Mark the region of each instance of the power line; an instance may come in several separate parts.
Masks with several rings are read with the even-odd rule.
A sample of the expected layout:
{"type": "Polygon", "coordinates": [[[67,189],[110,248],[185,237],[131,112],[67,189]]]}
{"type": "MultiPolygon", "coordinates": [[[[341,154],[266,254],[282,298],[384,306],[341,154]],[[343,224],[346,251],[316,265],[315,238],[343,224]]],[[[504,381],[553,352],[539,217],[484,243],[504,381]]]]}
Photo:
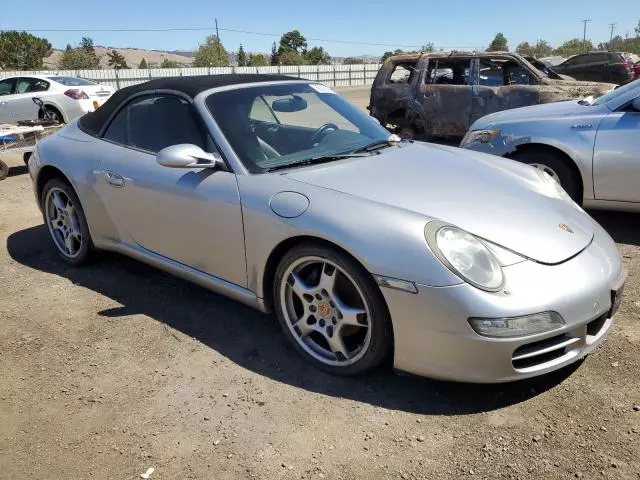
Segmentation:
{"type": "MultiPolygon", "coordinates": [[[[14,30],[32,33],[75,33],[90,32],[94,33],[107,32],[117,33],[122,32],[153,32],[206,31],[211,32],[215,31],[215,27],[169,27],[165,28],[63,28],[59,29],[45,28],[35,28],[26,29],[16,28],[14,30]]],[[[306,37],[307,41],[334,43],[376,46],[420,49],[422,45],[393,44],[372,42],[349,41],[345,40],[306,37]]],[[[282,34],[271,33],[219,27],[218,30],[222,31],[262,36],[276,37],[281,38],[282,34]]],[[[436,48],[451,49],[475,49],[480,46],[439,46],[436,48]]],[[[1,30],[8,31],[6,29],[1,30]]]]}

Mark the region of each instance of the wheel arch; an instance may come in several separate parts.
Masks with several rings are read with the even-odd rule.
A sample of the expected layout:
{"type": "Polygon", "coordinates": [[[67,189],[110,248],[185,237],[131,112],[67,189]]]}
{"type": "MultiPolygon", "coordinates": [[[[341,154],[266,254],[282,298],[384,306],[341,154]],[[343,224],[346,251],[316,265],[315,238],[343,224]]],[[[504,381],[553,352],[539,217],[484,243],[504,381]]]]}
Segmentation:
{"type": "Polygon", "coordinates": [[[505,157],[512,159],[519,153],[526,152],[545,152],[554,155],[560,159],[572,170],[579,182],[579,186],[580,198],[584,198],[585,181],[583,173],[574,159],[566,152],[558,147],[543,143],[524,143],[526,144],[517,145],[514,150],[508,153],[505,157]]]}
{"type": "Polygon", "coordinates": [[[69,119],[65,113],[64,109],[59,106],[56,102],[49,99],[45,99],[44,98],[43,103],[45,107],[49,107],[56,110],[60,115],[65,123],[69,123],[69,119]]]}
{"type": "Polygon", "coordinates": [[[36,190],[39,206],[41,206],[41,203],[43,190],[48,181],[52,179],[57,178],[61,180],[70,186],[74,191],[77,195],[78,193],[69,179],[60,169],[52,165],[46,165],[41,167],[37,175],[36,180],[36,190]]]}
{"type": "MultiPolygon", "coordinates": [[[[278,266],[281,260],[288,251],[301,244],[308,243],[312,243],[334,249],[348,256],[362,268],[366,272],[371,275],[369,271],[358,257],[339,245],[326,239],[317,236],[309,235],[298,235],[283,240],[273,248],[267,259],[263,273],[262,292],[264,304],[268,311],[273,311],[273,300],[271,287],[275,278],[275,274],[278,266]]],[[[384,296],[381,292],[381,296],[384,302],[384,296]]]]}

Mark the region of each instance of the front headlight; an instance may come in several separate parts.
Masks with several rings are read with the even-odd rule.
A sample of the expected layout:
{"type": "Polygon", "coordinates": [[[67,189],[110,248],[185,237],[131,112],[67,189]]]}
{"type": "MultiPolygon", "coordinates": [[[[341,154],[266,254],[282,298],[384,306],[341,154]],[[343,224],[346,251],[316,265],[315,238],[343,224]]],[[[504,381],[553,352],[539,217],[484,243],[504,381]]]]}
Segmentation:
{"type": "Polygon", "coordinates": [[[439,222],[430,222],[425,229],[425,235],[427,242],[439,260],[456,275],[465,281],[478,288],[488,291],[497,291],[501,289],[504,283],[504,277],[500,263],[490,249],[480,240],[465,231],[453,226],[439,222]]]}
{"type": "Polygon", "coordinates": [[[482,129],[470,131],[465,135],[461,143],[461,146],[476,142],[483,143],[488,143],[490,142],[501,133],[500,130],[494,129],[482,129]]]}

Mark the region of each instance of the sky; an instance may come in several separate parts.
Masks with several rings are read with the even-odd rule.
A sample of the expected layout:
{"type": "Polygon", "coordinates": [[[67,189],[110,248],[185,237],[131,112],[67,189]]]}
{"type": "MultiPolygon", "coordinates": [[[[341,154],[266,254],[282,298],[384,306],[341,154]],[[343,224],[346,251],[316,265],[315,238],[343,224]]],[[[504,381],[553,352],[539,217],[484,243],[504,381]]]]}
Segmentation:
{"type": "Polygon", "coordinates": [[[84,35],[93,38],[96,45],[120,48],[130,47],[161,50],[193,50],[210,34],[215,33],[214,18],[218,19],[221,39],[226,49],[235,51],[241,43],[249,52],[269,52],[272,44],[284,32],[297,29],[308,39],[309,47],[322,46],[333,56],[381,55],[386,50],[418,48],[428,42],[445,49],[462,49],[485,48],[498,31],[507,37],[511,50],[523,40],[532,43],[541,38],[556,46],[565,40],[583,36],[583,19],[591,19],[587,26],[587,37],[596,44],[609,39],[611,23],[617,23],[614,34],[634,36],[634,27],[640,19],[640,0],[537,0],[533,2],[508,0],[466,0],[448,1],[406,0],[399,2],[372,0],[357,2],[346,0],[268,0],[221,1],[203,0],[93,0],[31,0],[27,2],[0,0],[0,30],[26,30],[49,39],[55,48],[63,48],[69,43],[75,46],[84,35]],[[103,29],[204,29],[160,32],[96,31],[103,29]],[[258,32],[269,36],[229,31],[224,29],[258,32]],[[335,40],[360,43],[343,43],[325,40],[335,40]],[[69,32],[44,30],[78,30],[69,32]]]}

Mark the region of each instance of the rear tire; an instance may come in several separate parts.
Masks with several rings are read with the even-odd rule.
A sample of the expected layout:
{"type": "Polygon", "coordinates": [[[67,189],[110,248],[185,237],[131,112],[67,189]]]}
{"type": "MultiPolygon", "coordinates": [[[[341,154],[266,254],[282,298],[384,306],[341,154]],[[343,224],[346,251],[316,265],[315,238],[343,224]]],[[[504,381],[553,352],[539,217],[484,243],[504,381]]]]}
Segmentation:
{"type": "Polygon", "coordinates": [[[41,203],[44,221],[55,249],[59,256],[66,262],[75,266],[87,263],[90,259],[95,249],[90,234],[86,217],[79,199],[71,186],[59,178],[53,178],[47,182],[42,192],[41,203]]]}
{"type": "Polygon", "coordinates": [[[538,150],[528,150],[515,153],[509,157],[515,160],[527,164],[544,171],[558,181],[562,187],[573,200],[578,204],[582,204],[581,191],[581,184],[579,176],[571,166],[559,155],[551,152],[538,150]]]}
{"type": "MultiPolygon", "coordinates": [[[[52,106],[47,105],[44,107],[47,112],[54,117],[57,122],[57,123],[61,125],[65,123],[64,118],[60,111],[56,108],[52,106]]],[[[40,121],[44,119],[43,115],[39,112],[38,116],[40,121]]]]}
{"type": "Polygon", "coordinates": [[[9,173],[9,168],[7,164],[0,160],[0,181],[6,179],[9,173]]]}

